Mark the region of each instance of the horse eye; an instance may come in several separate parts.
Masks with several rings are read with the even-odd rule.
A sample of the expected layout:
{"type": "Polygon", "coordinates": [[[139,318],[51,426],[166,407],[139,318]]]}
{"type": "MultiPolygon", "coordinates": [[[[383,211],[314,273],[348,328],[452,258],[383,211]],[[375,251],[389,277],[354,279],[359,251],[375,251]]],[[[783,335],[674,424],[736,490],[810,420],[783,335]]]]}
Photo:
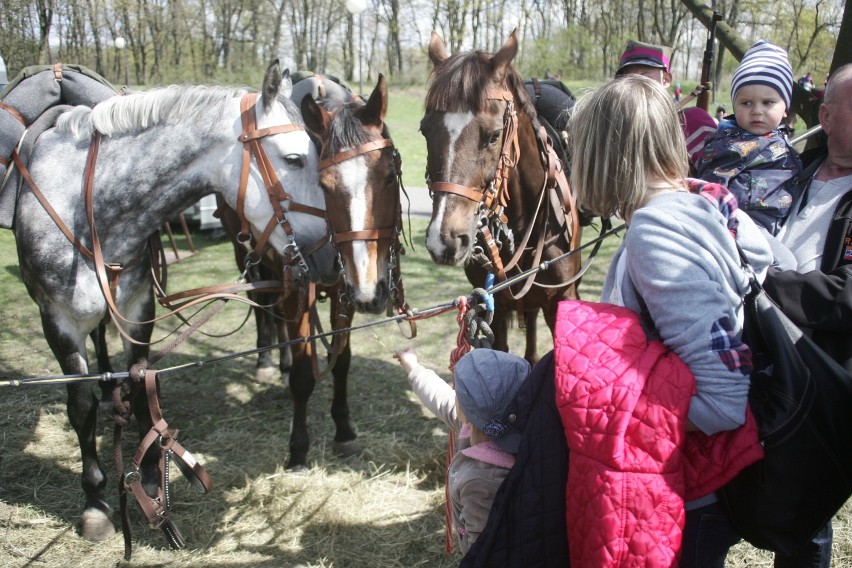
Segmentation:
{"type": "Polygon", "coordinates": [[[290,154],[283,157],[288,167],[293,168],[304,168],[304,162],[302,158],[299,154],[290,154]]]}
{"type": "Polygon", "coordinates": [[[488,146],[493,145],[497,143],[500,139],[502,133],[502,129],[498,129],[498,130],[493,131],[488,142],[488,146]]]}

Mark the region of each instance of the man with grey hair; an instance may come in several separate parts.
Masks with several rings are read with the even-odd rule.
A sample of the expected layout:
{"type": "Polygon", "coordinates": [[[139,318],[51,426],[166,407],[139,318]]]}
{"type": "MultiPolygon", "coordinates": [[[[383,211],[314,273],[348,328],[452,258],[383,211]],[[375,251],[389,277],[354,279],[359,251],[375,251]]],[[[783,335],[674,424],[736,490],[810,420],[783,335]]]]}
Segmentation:
{"type": "MultiPolygon", "coordinates": [[[[812,336],[815,342],[847,370],[852,372],[852,294],[852,147],[852,64],[847,64],[836,70],[830,77],[819,112],[820,123],[827,137],[827,145],[813,153],[801,156],[805,167],[800,177],[800,193],[777,237],[795,256],[797,264],[796,270],[770,269],[763,286],[791,320],[812,336]]],[[[786,558],[776,555],[775,566],[830,566],[832,529],[830,520],[802,553],[793,558],[786,558]]]]}

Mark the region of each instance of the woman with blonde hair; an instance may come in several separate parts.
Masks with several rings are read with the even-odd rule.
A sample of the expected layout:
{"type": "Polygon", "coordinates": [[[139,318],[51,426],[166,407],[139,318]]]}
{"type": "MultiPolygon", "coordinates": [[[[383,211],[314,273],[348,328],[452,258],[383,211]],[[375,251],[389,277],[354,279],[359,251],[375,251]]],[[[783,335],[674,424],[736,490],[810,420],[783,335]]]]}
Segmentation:
{"type": "MultiPolygon", "coordinates": [[[[751,358],[749,347],[742,342],[743,300],[749,288],[749,277],[740,260],[738,242],[761,281],[773,257],[768,244],[748,215],[738,213],[736,201],[723,186],[687,178],[689,165],[685,143],[674,102],[662,85],[639,75],[624,75],[583,96],[573,108],[568,129],[571,148],[571,181],[581,206],[605,218],[620,216],[629,226],[622,244],[613,257],[603,288],[601,301],[629,308],[641,315],[647,335],[657,337],[683,361],[694,376],[696,388],[689,402],[686,428],[710,435],[737,429],[746,422],[751,358]]],[[[741,540],[712,493],[686,503],[686,520],[683,532],[680,566],[722,566],[729,547],[741,540]]]]}

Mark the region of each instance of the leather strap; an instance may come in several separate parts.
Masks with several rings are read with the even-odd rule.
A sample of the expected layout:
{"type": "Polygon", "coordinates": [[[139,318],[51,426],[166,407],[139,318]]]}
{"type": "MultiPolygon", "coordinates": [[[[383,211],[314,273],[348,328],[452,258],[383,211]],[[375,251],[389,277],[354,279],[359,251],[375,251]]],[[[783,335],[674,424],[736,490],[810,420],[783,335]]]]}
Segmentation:
{"type": "Polygon", "coordinates": [[[17,120],[25,127],[29,126],[28,125],[22,115],[13,107],[1,101],[0,102],[0,109],[4,110],[13,116],[17,120]]]}
{"type": "MultiPolygon", "coordinates": [[[[280,125],[259,129],[245,131],[237,138],[242,142],[246,142],[263,138],[271,135],[294,132],[303,130],[305,129],[296,124],[287,124],[285,125],[280,125]]],[[[255,100],[257,97],[255,92],[255,94],[255,100]]]]}
{"type": "Polygon", "coordinates": [[[342,162],[369,152],[386,148],[393,147],[393,141],[389,138],[381,138],[364,144],[356,148],[346,151],[340,152],[331,158],[321,161],[318,169],[323,170],[342,162]]]}
{"type": "Polygon", "coordinates": [[[484,191],[480,189],[476,189],[450,182],[432,182],[429,187],[433,192],[438,193],[444,192],[459,195],[475,202],[483,201],[484,191]]]}
{"type": "Polygon", "coordinates": [[[333,233],[333,241],[337,244],[359,240],[379,240],[392,238],[395,234],[396,228],[387,228],[383,229],[378,229],[355,231],[344,233],[333,233]]]}
{"type": "Polygon", "coordinates": [[[60,230],[75,248],[88,259],[93,260],[94,256],[70,230],[65,224],[38,187],[17,152],[12,153],[12,158],[21,175],[27,183],[31,191],[48,214],[60,230]]]}
{"type": "Polygon", "coordinates": [[[498,90],[489,90],[486,94],[487,100],[498,101],[505,101],[503,142],[497,164],[494,178],[489,187],[473,188],[450,182],[429,182],[429,188],[432,192],[439,193],[443,192],[458,195],[475,202],[482,203],[487,212],[491,215],[498,215],[502,222],[507,222],[502,210],[508,205],[509,197],[508,186],[510,173],[515,166],[519,155],[519,144],[517,134],[517,117],[511,91],[502,89],[498,90]]]}
{"type": "Polygon", "coordinates": [[[196,489],[206,493],[213,489],[213,482],[194,456],[177,441],[178,430],[169,428],[162,415],[159,399],[159,383],[156,371],[147,369],[144,375],[144,384],[152,426],[143,438],[132,460],[133,469],[124,475],[122,481],[124,488],[134,496],[151,526],[162,529],[167,536],[172,547],[176,549],[186,546],[182,537],[170,518],[170,509],[169,460],[174,458],[180,470],[196,489]],[[143,488],[140,468],[144,456],[156,442],[160,447],[160,478],[155,497],[150,497],[143,488]]]}

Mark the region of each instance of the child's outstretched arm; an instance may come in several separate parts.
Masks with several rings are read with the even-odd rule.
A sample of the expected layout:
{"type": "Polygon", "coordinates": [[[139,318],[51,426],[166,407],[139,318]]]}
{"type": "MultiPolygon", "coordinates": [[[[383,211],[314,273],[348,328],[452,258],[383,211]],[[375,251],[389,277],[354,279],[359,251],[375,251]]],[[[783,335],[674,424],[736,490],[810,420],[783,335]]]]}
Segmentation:
{"type": "Polygon", "coordinates": [[[419,364],[417,356],[413,349],[407,348],[394,353],[394,358],[398,360],[406,373],[410,373],[415,366],[419,364]]]}
{"type": "Polygon", "coordinates": [[[407,378],[412,389],[421,401],[431,412],[448,426],[458,430],[461,426],[456,409],[456,397],[454,389],[443,379],[433,371],[426,368],[418,362],[416,353],[412,349],[409,348],[395,352],[394,356],[400,363],[407,374],[407,378]]]}

